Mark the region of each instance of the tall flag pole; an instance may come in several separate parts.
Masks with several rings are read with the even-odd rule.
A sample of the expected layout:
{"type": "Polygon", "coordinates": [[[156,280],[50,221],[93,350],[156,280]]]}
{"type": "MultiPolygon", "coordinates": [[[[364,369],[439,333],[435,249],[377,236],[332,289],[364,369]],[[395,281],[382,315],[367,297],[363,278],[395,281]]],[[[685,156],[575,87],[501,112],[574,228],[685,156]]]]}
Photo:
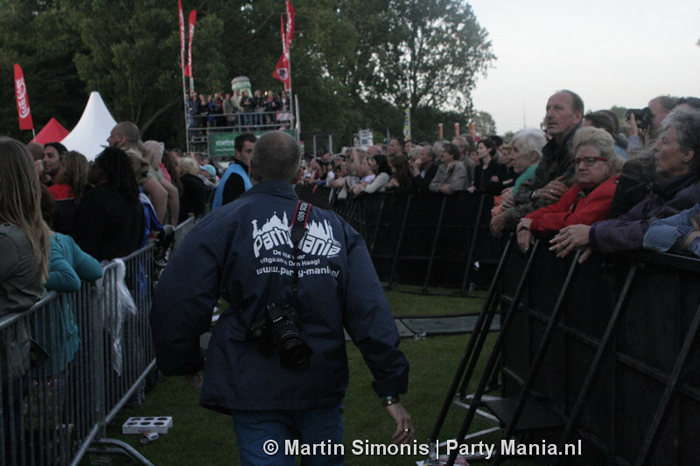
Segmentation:
{"type": "Polygon", "coordinates": [[[290,102],[291,104],[291,77],[290,54],[290,49],[292,40],[294,33],[294,20],[295,14],[290,0],[286,0],[287,19],[285,28],[283,18],[281,18],[281,35],[283,52],[277,64],[273,73],[273,77],[284,83],[284,88],[289,94],[290,102]]]}
{"type": "Polygon", "coordinates": [[[195,92],[194,87],[194,80],[192,68],[193,66],[192,55],[193,39],[195,27],[197,12],[196,10],[192,10],[189,15],[189,27],[188,31],[189,35],[188,50],[188,60],[187,64],[185,68],[185,76],[190,77],[190,93],[192,94],[195,92]]]}
{"type": "Polygon", "coordinates": [[[190,140],[188,120],[188,116],[187,94],[185,74],[185,27],[183,10],[182,5],[182,0],[178,0],[179,34],[180,32],[180,65],[182,73],[183,104],[184,110],[185,131],[186,137],[186,148],[189,153],[190,150],[190,140]]]}
{"type": "Polygon", "coordinates": [[[14,80],[15,84],[16,100],[20,130],[32,130],[33,137],[36,137],[35,133],[28,96],[26,85],[22,69],[19,64],[14,64],[14,80]]]}

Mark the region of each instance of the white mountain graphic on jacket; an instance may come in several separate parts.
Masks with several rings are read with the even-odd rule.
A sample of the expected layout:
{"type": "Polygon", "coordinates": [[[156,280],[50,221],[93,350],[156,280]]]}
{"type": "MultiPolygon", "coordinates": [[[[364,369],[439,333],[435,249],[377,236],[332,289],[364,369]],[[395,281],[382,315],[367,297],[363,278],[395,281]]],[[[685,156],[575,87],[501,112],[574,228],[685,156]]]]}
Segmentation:
{"type": "MultiPolygon", "coordinates": [[[[281,220],[275,211],[272,217],[263,224],[262,228],[258,229],[258,220],[252,220],[253,229],[254,249],[255,258],[259,257],[261,250],[267,251],[286,245],[293,249],[291,237],[291,227],[285,211],[281,220]]],[[[323,224],[313,221],[307,224],[307,229],[300,246],[301,251],[306,254],[331,257],[337,255],[340,250],[340,244],[334,237],[333,229],[328,221],[324,219],[323,224]]]]}

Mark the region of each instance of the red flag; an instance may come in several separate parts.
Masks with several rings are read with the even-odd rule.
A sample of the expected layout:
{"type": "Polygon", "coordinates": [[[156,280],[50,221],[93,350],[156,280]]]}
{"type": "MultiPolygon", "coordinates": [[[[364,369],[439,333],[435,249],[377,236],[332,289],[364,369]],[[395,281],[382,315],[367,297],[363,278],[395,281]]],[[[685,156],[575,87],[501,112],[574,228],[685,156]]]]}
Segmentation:
{"type": "Polygon", "coordinates": [[[287,16],[286,34],[284,36],[284,43],[289,51],[294,33],[295,13],[290,0],[286,0],[287,16]]]}
{"type": "Polygon", "coordinates": [[[183,10],[182,5],[182,1],[178,0],[178,6],[179,22],[180,34],[181,56],[181,68],[185,67],[185,30],[183,10]]]}
{"type": "Polygon", "coordinates": [[[189,15],[189,32],[188,55],[188,62],[185,68],[185,76],[192,77],[192,50],[193,38],[195,27],[196,18],[197,12],[196,10],[192,10],[189,15]]]}
{"type": "MultiPolygon", "coordinates": [[[[290,85],[289,51],[287,39],[285,34],[283,18],[281,16],[281,31],[283,50],[282,55],[278,61],[273,73],[273,77],[284,83],[285,90],[289,91],[290,85]]],[[[287,24],[289,25],[289,20],[287,24]]]]}
{"type": "Polygon", "coordinates": [[[275,68],[273,75],[274,78],[283,82],[285,90],[289,91],[291,86],[290,52],[290,48],[294,32],[295,13],[290,0],[286,0],[287,17],[286,28],[285,29],[283,20],[281,18],[281,33],[283,52],[275,68]]]}
{"type": "Polygon", "coordinates": [[[34,129],[28,97],[23,72],[19,64],[14,64],[14,75],[16,96],[16,100],[20,130],[32,130],[34,129]]]}

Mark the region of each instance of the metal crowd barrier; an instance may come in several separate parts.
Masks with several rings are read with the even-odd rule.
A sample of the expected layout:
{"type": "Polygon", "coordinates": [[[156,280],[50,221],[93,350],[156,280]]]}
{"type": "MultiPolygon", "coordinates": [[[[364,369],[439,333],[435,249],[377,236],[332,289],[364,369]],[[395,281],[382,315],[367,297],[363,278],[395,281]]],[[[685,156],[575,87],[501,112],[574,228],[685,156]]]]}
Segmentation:
{"type": "MultiPolygon", "coordinates": [[[[700,444],[695,439],[700,428],[700,353],[697,348],[700,328],[700,260],[684,256],[638,251],[633,253],[605,256],[596,253],[579,265],[576,257],[559,259],[545,247],[547,241],[540,239],[527,255],[514,251],[503,256],[495,289],[500,300],[501,330],[474,394],[466,397],[464,391],[472,374],[461,365],[437,423],[433,439],[437,438],[449,403],[455,395],[469,400],[470,406],[456,439],[466,436],[477,408],[488,407],[501,422],[504,440],[514,438],[526,445],[554,445],[562,452],[564,445],[581,444],[579,456],[550,456],[542,459],[548,464],[695,465],[700,454],[700,444]],[[502,381],[502,398],[484,399],[491,372],[500,369],[502,381]],[[463,376],[462,390],[455,388],[463,376]]],[[[487,304],[480,318],[493,317],[494,306],[487,304]]],[[[500,464],[504,458],[499,453],[491,458],[491,464],[500,464]]],[[[469,349],[478,345],[470,340],[469,349]]]]}
{"type": "MultiPolygon", "coordinates": [[[[68,293],[50,292],[27,312],[11,314],[0,318],[0,394],[2,398],[0,436],[0,463],[4,466],[26,465],[47,466],[77,465],[87,452],[108,453],[120,452],[143,464],[151,464],[131,447],[123,442],[107,438],[107,426],[129,400],[139,401],[146,378],[156,368],[148,317],[157,270],[154,264],[156,245],[152,243],[122,259],[124,282],[133,301],[131,309],[121,306],[118,288],[119,264],[115,260],[103,267],[103,278],[95,283],[83,283],[79,291],[68,293]],[[18,344],[24,334],[31,338],[31,367],[28,371],[12,370],[11,357],[25,353],[18,344]],[[79,345],[73,336],[75,331],[79,340],[79,345]]],[[[176,229],[175,248],[193,225],[194,219],[189,219],[176,229]]]]}
{"type": "Polygon", "coordinates": [[[451,196],[429,193],[407,192],[378,193],[341,200],[332,200],[329,189],[322,186],[297,185],[297,192],[300,198],[324,208],[329,208],[340,215],[364,237],[380,279],[392,286],[397,283],[422,285],[424,293],[432,285],[459,288],[466,294],[473,283],[482,287],[487,287],[500,255],[500,245],[498,240],[492,237],[489,230],[490,212],[493,201],[492,196],[484,194],[459,193],[451,196]]]}

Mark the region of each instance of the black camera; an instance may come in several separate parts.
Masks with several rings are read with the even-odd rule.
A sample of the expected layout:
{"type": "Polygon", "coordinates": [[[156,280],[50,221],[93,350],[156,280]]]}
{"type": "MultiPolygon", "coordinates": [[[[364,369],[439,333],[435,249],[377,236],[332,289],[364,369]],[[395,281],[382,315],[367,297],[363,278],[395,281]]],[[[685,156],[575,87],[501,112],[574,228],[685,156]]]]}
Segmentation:
{"type": "Polygon", "coordinates": [[[653,116],[651,111],[647,106],[643,109],[627,109],[625,119],[630,119],[630,115],[634,113],[636,124],[639,129],[645,129],[649,127],[651,123],[653,116]]]}
{"type": "Polygon", "coordinates": [[[305,365],[309,362],[313,351],[303,339],[299,331],[300,321],[297,311],[289,305],[280,306],[272,304],[266,308],[264,316],[251,324],[249,331],[249,339],[256,342],[263,354],[271,354],[276,347],[279,356],[281,366],[289,368],[293,368],[305,365]]]}

